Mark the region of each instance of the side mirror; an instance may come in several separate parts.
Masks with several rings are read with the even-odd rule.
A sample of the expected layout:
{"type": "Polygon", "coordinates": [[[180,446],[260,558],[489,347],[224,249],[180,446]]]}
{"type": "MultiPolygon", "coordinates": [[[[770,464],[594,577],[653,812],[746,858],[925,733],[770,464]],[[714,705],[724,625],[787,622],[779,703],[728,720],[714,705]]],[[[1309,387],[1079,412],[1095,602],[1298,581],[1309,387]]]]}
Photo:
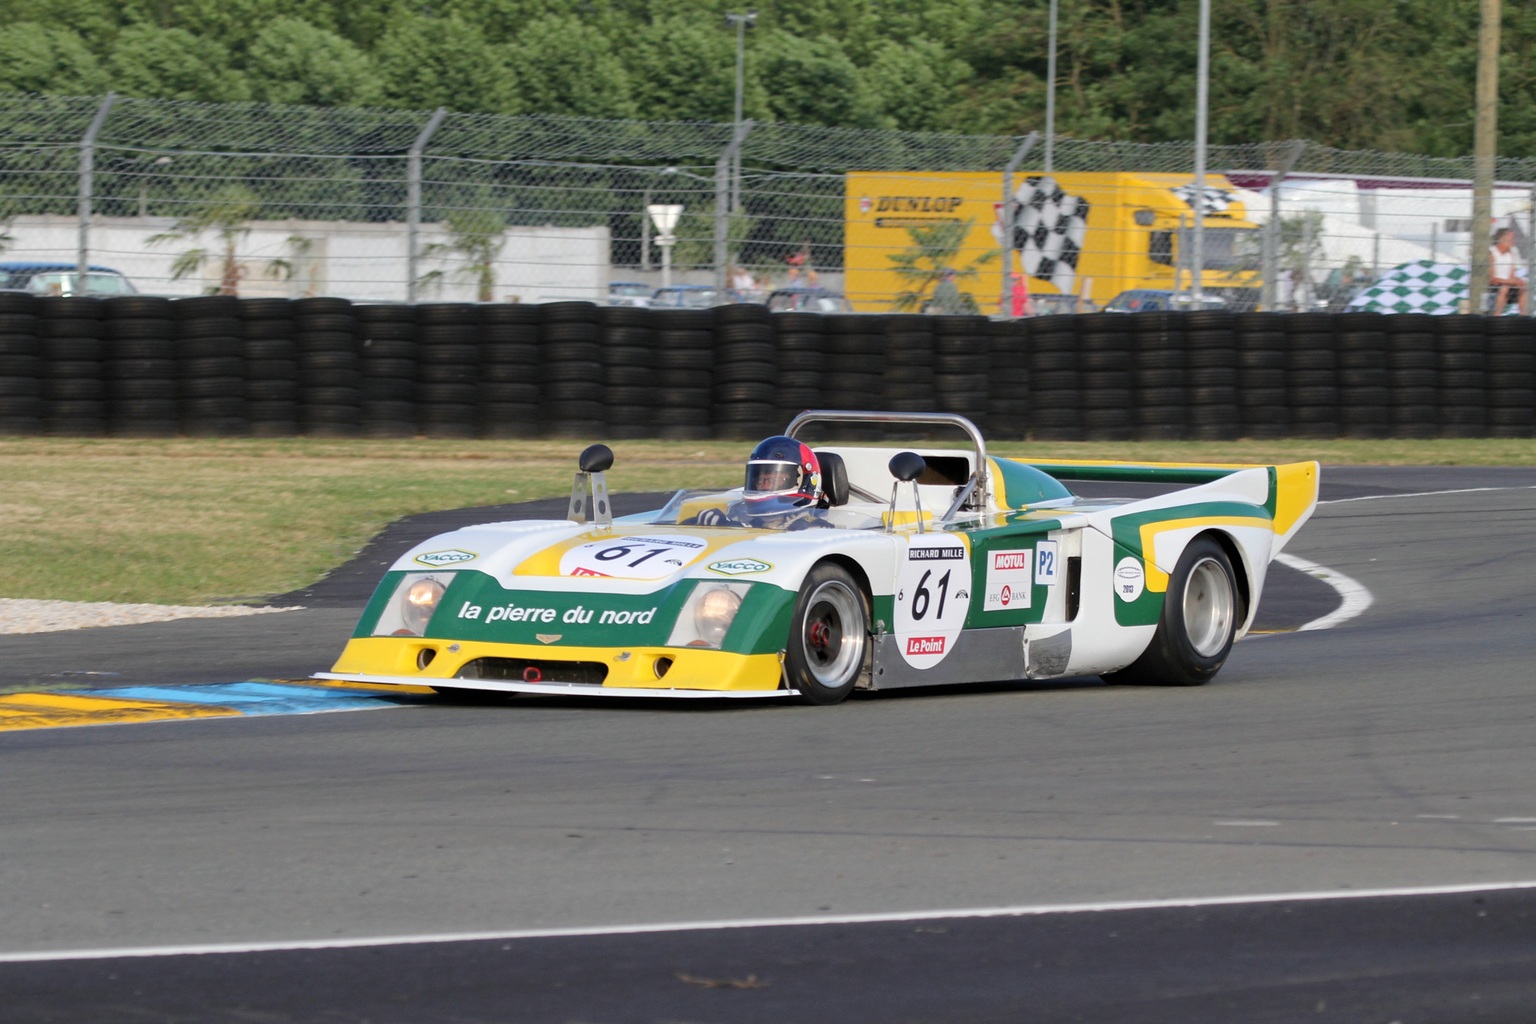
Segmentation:
{"type": "Polygon", "coordinates": [[[612,466],[614,459],[613,451],[605,444],[593,444],[581,452],[578,461],[578,471],[574,476],[568,511],[568,520],[579,523],[592,522],[600,526],[609,526],[612,522],[612,513],[604,473],[612,466]],[[587,502],[590,495],[592,518],[587,516],[587,502]]]}
{"type": "Polygon", "coordinates": [[[916,481],[926,469],[926,461],[918,454],[908,451],[903,451],[892,457],[887,466],[895,480],[893,484],[891,496],[888,529],[894,529],[896,521],[896,508],[899,489],[902,483],[911,483],[919,533],[924,531],[920,494],[916,481]]]}

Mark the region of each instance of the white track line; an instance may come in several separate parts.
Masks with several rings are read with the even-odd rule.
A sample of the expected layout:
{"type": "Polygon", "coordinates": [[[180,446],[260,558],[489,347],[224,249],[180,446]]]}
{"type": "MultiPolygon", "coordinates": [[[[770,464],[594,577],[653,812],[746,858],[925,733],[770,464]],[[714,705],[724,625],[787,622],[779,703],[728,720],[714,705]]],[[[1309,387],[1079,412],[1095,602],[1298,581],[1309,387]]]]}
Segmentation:
{"type": "Polygon", "coordinates": [[[1316,578],[1333,588],[1341,600],[1340,606],[1332,612],[1297,627],[1295,631],[1321,630],[1336,627],[1362,614],[1373,603],[1373,595],[1363,584],[1334,569],[1297,556],[1282,552],[1274,556],[1276,562],[1316,578]]]}
{"type": "Polygon", "coordinates": [[[0,953],[0,963],[13,963],[360,948],[481,941],[509,941],[531,939],[671,933],[714,930],[912,922],[952,919],[976,919],[1122,911],[1255,905],[1290,902],[1432,896],[1536,889],[1536,881],[1510,881],[1402,888],[1261,894],[1257,895],[1074,904],[950,909],[925,911],[702,921],[639,925],[601,926],[309,940],[9,953],[0,953]]]}
{"type": "Polygon", "coordinates": [[[1449,495],[1483,493],[1502,491],[1536,490],[1536,485],[1518,485],[1516,486],[1468,488],[1423,492],[1399,493],[1368,495],[1322,501],[1317,502],[1320,506],[1364,501],[1383,500],[1399,498],[1412,498],[1449,495]]]}

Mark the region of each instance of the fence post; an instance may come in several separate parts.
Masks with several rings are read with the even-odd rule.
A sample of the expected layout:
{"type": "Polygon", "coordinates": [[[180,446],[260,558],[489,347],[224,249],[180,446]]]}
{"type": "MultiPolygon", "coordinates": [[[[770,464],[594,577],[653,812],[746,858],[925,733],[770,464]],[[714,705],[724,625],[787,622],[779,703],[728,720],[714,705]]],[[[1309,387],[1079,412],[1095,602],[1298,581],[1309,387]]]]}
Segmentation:
{"type": "Polygon", "coordinates": [[[407,268],[408,276],[406,292],[407,303],[414,304],[417,298],[419,248],[418,243],[421,215],[421,162],[424,148],[447,114],[446,108],[439,107],[433,114],[418,136],[408,153],[408,194],[407,203],[408,237],[407,268]]]}
{"type": "Polygon", "coordinates": [[[92,215],[93,163],[95,141],[115,100],[115,93],[109,92],[103,100],[81,141],[78,190],[78,243],[76,291],[84,292],[89,265],[90,225],[92,215]]]}
{"type": "Polygon", "coordinates": [[[734,131],[732,140],[717,160],[716,169],[714,244],[714,276],[717,301],[724,302],[728,287],[730,193],[731,169],[739,155],[742,143],[755,124],[751,119],[741,123],[734,131]]]}
{"type": "Polygon", "coordinates": [[[1014,198],[1013,177],[1039,138],[1039,132],[1033,130],[1023,141],[1006,166],[1003,178],[1003,198],[1000,210],[999,224],[1002,236],[999,240],[1003,255],[1002,262],[999,314],[1005,319],[1013,319],[1010,282],[1013,265],[1014,210],[1017,204],[1014,198]]]}

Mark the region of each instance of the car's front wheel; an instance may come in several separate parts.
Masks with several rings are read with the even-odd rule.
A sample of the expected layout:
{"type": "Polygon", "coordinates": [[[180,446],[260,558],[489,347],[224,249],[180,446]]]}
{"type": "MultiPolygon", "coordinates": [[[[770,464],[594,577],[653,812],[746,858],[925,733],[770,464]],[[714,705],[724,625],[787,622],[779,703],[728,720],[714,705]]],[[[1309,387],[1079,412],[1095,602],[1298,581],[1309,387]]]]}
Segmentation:
{"type": "Polygon", "coordinates": [[[1172,572],[1157,629],[1150,646],[1134,663],[1119,671],[1103,676],[1109,682],[1147,685],[1194,686],[1205,684],[1220,670],[1230,652],[1238,623],[1240,603],[1234,570],[1224,548],[1209,537],[1199,537],[1185,549],[1172,572]]]}
{"type": "Polygon", "coordinates": [[[834,564],[824,563],[814,568],[806,577],[794,607],[786,652],[786,665],[789,682],[805,703],[824,705],[842,702],[853,690],[866,663],[869,648],[868,603],[860,586],[846,570],[834,564]]]}

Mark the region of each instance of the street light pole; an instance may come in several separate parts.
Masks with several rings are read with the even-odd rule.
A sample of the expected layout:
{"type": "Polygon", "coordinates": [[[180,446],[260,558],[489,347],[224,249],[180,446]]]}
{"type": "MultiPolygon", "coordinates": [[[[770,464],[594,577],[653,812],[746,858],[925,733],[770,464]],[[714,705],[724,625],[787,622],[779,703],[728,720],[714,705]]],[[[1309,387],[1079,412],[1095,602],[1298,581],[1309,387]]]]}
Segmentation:
{"type": "Polygon", "coordinates": [[[1053,171],[1055,98],[1057,70],[1057,28],[1058,0],[1050,0],[1048,36],[1048,54],[1044,172],[1049,176],[1053,171]]]}
{"type": "MultiPolygon", "coordinates": [[[[727,13],[725,19],[728,27],[735,26],[737,35],[736,46],[736,68],[733,127],[735,136],[739,136],[743,117],[744,81],[744,40],[745,30],[753,25],[757,16],[756,10],[741,14],[727,13]]],[[[741,209],[740,156],[739,149],[734,156],[731,171],[731,185],[730,208],[733,213],[741,209]]]]}
{"type": "Polygon", "coordinates": [[[1204,253],[1204,204],[1206,169],[1209,70],[1210,0],[1200,0],[1199,17],[1197,70],[1197,114],[1195,148],[1195,183],[1192,259],[1192,291],[1196,308],[1200,308],[1203,291],[1204,253]]]}

